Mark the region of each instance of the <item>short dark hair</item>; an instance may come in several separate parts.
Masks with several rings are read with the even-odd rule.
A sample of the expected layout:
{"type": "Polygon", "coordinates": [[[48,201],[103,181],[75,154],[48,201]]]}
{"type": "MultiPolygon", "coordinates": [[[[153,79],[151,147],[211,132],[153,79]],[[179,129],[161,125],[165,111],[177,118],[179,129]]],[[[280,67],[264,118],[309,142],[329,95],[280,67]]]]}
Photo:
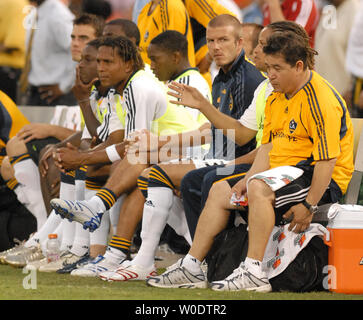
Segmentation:
{"type": "Polygon", "coordinates": [[[141,57],[138,49],[135,45],[131,40],[127,38],[122,36],[116,37],[106,37],[102,38],[101,45],[100,43],[99,47],[104,46],[110,47],[117,50],[116,51],[125,63],[131,60],[134,62],[134,71],[140,70],[144,68],[144,63],[141,57]]]}
{"type": "Polygon", "coordinates": [[[115,19],[106,23],[106,25],[115,25],[120,26],[123,31],[128,38],[135,38],[136,42],[136,45],[139,46],[140,40],[140,34],[139,30],[137,26],[133,21],[126,19],[115,19]]]}
{"type": "Polygon", "coordinates": [[[253,50],[258,44],[258,41],[259,35],[263,28],[264,28],[263,25],[262,25],[255,23],[242,23],[242,28],[245,27],[251,27],[253,28],[252,37],[252,46],[253,50]]]}
{"type": "Polygon", "coordinates": [[[82,3],[82,11],[86,13],[94,14],[101,17],[106,20],[107,19],[111,16],[112,12],[112,8],[111,4],[107,1],[103,0],[83,0],[82,3]]]}
{"type": "Polygon", "coordinates": [[[271,55],[281,54],[289,65],[293,67],[300,59],[304,65],[304,69],[309,68],[309,62],[311,59],[314,51],[306,42],[304,38],[290,31],[279,31],[274,33],[267,39],[267,45],[263,47],[264,54],[271,55]]]}
{"type": "Polygon", "coordinates": [[[278,21],[270,24],[265,27],[269,29],[270,29],[274,32],[289,32],[301,38],[304,42],[306,47],[310,48],[306,63],[310,70],[314,68],[315,60],[315,55],[318,55],[317,51],[311,48],[310,47],[310,40],[309,36],[304,28],[300,25],[292,21],[278,21]]]}
{"type": "Polygon", "coordinates": [[[212,28],[218,27],[231,26],[234,28],[235,36],[236,39],[241,37],[241,28],[242,24],[241,23],[236,17],[229,14],[222,14],[217,16],[210,20],[206,28],[210,27],[214,27],[212,28]]]}
{"type": "Polygon", "coordinates": [[[102,36],[102,32],[104,27],[104,23],[105,23],[104,19],[98,16],[93,14],[84,13],[79,16],[73,21],[73,25],[90,25],[94,28],[96,37],[98,37],[102,36]]]}
{"type": "Polygon", "coordinates": [[[90,41],[85,45],[90,46],[91,46],[97,49],[101,46],[102,42],[102,38],[98,38],[94,39],[90,41]]]}
{"type": "Polygon", "coordinates": [[[171,53],[175,52],[179,52],[181,53],[183,57],[187,58],[188,56],[188,42],[185,36],[179,32],[174,30],[168,30],[164,32],[155,37],[151,40],[150,44],[156,45],[167,51],[171,53]]]}

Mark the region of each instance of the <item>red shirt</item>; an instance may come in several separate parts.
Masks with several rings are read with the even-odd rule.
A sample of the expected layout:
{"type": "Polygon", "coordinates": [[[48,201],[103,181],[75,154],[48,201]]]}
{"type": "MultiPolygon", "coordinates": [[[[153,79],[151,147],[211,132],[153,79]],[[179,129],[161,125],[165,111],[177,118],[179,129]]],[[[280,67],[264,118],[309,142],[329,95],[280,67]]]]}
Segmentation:
{"type": "MultiPolygon", "coordinates": [[[[319,13],[316,5],[314,0],[283,0],[281,6],[282,11],[286,20],[294,21],[304,27],[308,34],[310,38],[310,43],[311,47],[314,47],[315,30],[316,30],[319,20],[319,13]]],[[[264,27],[270,23],[270,13],[267,5],[265,4],[263,7],[263,12],[264,18],[263,23],[264,27]]]]}

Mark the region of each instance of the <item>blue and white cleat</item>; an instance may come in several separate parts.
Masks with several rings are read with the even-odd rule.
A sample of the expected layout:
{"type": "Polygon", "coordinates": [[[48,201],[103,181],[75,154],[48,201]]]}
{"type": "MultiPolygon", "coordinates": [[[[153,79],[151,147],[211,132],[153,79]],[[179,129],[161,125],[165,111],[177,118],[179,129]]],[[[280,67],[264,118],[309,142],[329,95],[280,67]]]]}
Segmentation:
{"type": "Polygon", "coordinates": [[[70,273],[72,276],[89,277],[97,277],[100,273],[105,272],[114,271],[120,266],[120,262],[110,259],[108,259],[104,256],[100,255],[95,258],[95,259],[91,261],[87,264],[82,266],[81,267],[74,270],[70,273]]]}
{"type": "Polygon", "coordinates": [[[70,222],[75,221],[82,224],[84,229],[89,229],[90,232],[92,232],[100,226],[101,220],[103,213],[98,213],[91,207],[87,201],[83,201],[77,200],[75,201],[59,199],[55,198],[50,201],[50,206],[54,209],[56,214],[58,214],[63,218],[68,219],[70,222]]]}

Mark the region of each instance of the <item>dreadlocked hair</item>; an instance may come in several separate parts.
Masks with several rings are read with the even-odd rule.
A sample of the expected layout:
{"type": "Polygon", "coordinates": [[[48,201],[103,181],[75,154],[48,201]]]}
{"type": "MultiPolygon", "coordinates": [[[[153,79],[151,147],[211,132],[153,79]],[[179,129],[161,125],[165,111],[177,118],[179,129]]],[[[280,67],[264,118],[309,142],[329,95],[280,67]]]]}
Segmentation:
{"type": "Polygon", "coordinates": [[[133,61],[133,70],[134,72],[139,70],[144,69],[144,63],[140,55],[139,51],[133,42],[127,38],[122,36],[116,37],[106,37],[102,38],[101,46],[105,46],[113,48],[121,58],[124,62],[133,61]]]}

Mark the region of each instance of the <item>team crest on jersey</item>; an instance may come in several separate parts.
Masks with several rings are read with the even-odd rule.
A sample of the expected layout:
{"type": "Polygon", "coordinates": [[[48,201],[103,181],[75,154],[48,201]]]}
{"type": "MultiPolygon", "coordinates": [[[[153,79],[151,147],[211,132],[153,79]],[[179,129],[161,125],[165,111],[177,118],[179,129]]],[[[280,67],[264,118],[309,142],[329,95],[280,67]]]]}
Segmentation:
{"type": "Polygon", "coordinates": [[[229,110],[232,111],[233,107],[233,98],[231,93],[230,96],[229,110]]]}
{"type": "Polygon", "coordinates": [[[149,32],[147,30],[144,36],[144,42],[146,42],[149,36],[149,32]]]}
{"type": "Polygon", "coordinates": [[[289,124],[289,130],[291,134],[294,132],[297,126],[297,123],[293,120],[295,119],[292,119],[289,124]]]}

